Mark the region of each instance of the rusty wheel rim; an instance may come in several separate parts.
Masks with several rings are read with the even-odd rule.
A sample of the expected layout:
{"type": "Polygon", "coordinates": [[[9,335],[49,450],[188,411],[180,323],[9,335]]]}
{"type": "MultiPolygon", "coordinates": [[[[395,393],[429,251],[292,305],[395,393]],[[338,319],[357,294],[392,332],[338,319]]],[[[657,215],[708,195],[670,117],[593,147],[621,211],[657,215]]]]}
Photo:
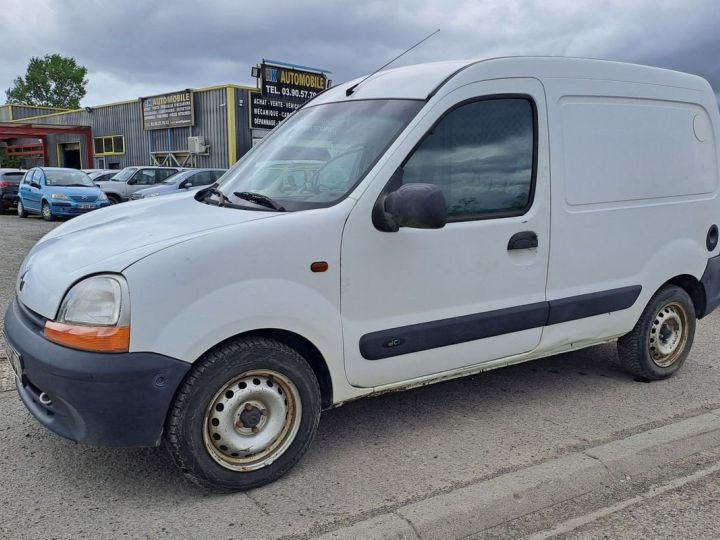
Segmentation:
{"type": "Polygon", "coordinates": [[[210,456],[220,465],[228,469],[241,472],[256,470],[269,465],[281,456],[292,443],[299,429],[302,409],[299,393],[292,381],[278,372],[266,370],[252,370],[244,373],[223,385],[210,402],[205,414],[203,429],[204,444],[210,456]]]}
{"type": "Polygon", "coordinates": [[[648,349],[651,358],[656,365],[663,368],[670,367],[680,359],[687,343],[689,327],[687,310],[682,305],[676,302],[672,302],[665,305],[656,313],[651,326],[648,341],[648,349]]]}

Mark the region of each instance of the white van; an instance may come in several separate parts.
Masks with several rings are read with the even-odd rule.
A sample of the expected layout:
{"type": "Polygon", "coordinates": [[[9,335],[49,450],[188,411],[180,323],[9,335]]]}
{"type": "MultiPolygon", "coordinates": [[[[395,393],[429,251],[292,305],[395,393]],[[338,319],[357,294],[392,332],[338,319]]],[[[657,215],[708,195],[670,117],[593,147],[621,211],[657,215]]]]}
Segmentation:
{"type": "Polygon", "coordinates": [[[676,372],[689,354],[697,321],[720,304],[718,164],[718,108],[712,88],[702,78],[660,69],[595,60],[551,58],[505,58],[480,61],[445,62],[392,69],[327,90],[301,108],[209,188],[101,210],[61,225],[41,240],[24,260],[17,282],[17,298],[6,313],[5,326],[21,399],[40,422],[62,436],[91,444],[133,446],[166,444],[177,466],[196,482],[226,489],[247,489],[272,481],[288,471],[305,452],[317,428],[321,410],[368,395],[425,384],[616,340],[621,361],[634,376],[660,380],[676,372]]]}

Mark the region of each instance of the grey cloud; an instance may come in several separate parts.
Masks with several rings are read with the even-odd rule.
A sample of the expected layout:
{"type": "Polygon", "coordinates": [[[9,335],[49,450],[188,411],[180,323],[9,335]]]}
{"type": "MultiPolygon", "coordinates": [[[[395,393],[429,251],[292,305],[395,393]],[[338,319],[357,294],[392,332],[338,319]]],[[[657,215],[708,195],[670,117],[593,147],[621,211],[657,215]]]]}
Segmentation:
{"type": "Polygon", "coordinates": [[[691,72],[708,78],[715,88],[720,90],[720,39],[716,29],[720,16],[716,0],[564,1],[499,0],[469,1],[426,0],[366,1],[275,0],[266,2],[177,1],[173,2],[126,0],[122,2],[27,0],[5,0],[0,35],[6,53],[0,61],[0,90],[8,88],[14,77],[24,72],[29,56],[55,52],[70,55],[89,68],[88,104],[127,99],[164,90],[232,82],[250,83],[249,68],[264,57],[326,68],[334,72],[332,77],[337,83],[373,70],[439,26],[443,31],[398,63],[410,63],[445,59],[521,54],[577,55],[639,62],[691,72]]]}

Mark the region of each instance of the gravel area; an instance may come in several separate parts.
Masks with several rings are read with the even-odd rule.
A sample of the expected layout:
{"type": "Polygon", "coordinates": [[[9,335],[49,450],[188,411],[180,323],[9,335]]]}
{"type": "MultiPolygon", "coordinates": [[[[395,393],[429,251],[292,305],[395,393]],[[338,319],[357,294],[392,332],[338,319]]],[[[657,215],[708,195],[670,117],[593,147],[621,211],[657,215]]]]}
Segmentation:
{"type": "MultiPolygon", "coordinates": [[[[29,217],[23,220],[12,214],[0,214],[0,328],[3,328],[5,311],[13,298],[17,274],[24,258],[33,245],[43,236],[59,224],[58,222],[46,222],[38,217],[29,217]]],[[[6,358],[4,333],[0,331],[0,392],[14,388],[14,377],[6,358]]]]}

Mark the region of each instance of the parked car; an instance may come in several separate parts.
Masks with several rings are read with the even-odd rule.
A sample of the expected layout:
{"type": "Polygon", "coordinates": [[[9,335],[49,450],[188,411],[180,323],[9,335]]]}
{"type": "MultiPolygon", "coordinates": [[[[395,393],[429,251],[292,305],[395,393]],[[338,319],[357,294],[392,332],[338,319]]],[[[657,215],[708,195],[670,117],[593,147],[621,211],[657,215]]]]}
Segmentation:
{"type": "Polygon", "coordinates": [[[24,172],[19,169],[14,169],[7,168],[3,169],[0,169],[0,213],[16,207],[17,201],[18,186],[23,176],[24,172]]]}
{"type": "Polygon", "coordinates": [[[76,169],[48,167],[37,167],[29,170],[25,173],[19,187],[19,198],[17,204],[17,213],[22,219],[30,214],[40,214],[46,220],[50,221],[58,217],[73,217],[110,204],[109,200],[105,195],[91,180],[86,173],[76,169]]]}
{"type": "Polygon", "coordinates": [[[158,197],[88,215],[52,230],[31,250],[21,267],[13,302],[4,320],[20,398],[43,426],[75,441],[112,446],[154,446],[164,441],[178,467],[195,482],[225,489],[250,489],[275,480],[294,466],[311,444],[322,411],[365,396],[410,388],[616,340],[620,360],[629,372],[646,380],[669,378],[685,363],[692,344],[696,322],[720,305],[719,188],[720,116],[713,88],[700,77],[647,67],[594,60],[551,58],[506,58],[472,62],[445,62],[392,69],[327,89],[298,110],[239,162],[219,182],[188,197],[158,197]],[[326,149],[327,157],[315,173],[287,177],[283,150],[292,145],[326,149]]]}
{"type": "Polygon", "coordinates": [[[110,180],[114,175],[120,172],[120,170],[106,169],[87,169],[82,171],[87,173],[93,182],[101,182],[110,180]]]}
{"type": "Polygon", "coordinates": [[[108,180],[95,182],[98,187],[103,190],[112,204],[115,204],[129,200],[130,196],[135,192],[160,183],[172,175],[180,171],[182,168],[147,166],[149,167],[127,167],[119,171],[112,177],[108,180]]]}
{"type": "Polygon", "coordinates": [[[139,190],[131,195],[129,199],[134,200],[176,193],[183,190],[188,191],[195,191],[203,187],[215,183],[227,170],[225,169],[189,169],[174,174],[155,186],[139,190]]]}

